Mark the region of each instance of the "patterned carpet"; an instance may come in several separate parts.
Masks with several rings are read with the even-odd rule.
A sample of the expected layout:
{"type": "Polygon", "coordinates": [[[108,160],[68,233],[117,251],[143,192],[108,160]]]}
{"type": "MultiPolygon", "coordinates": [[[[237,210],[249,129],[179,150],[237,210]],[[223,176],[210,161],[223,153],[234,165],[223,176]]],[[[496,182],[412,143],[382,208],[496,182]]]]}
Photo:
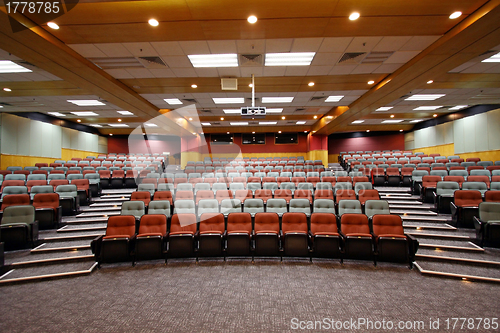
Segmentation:
{"type": "MultiPolygon", "coordinates": [[[[258,260],[253,264],[248,260],[232,259],[225,263],[218,259],[202,260],[197,264],[190,260],[171,261],[165,266],[160,262],[140,263],[135,267],[125,264],[105,265],[98,271],[89,276],[0,287],[1,332],[8,332],[207,332],[290,332],[293,317],[299,320],[321,320],[328,318],[344,321],[361,317],[376,321],[424,321],[424,330],[404,330],[429,332],[429,318],[440,318],[441,331],[445,331],[444,320],[449,317],[499,317],[498,296],[500,292],[500,285],[426,277],[404,266],[381,263],[376,268],[369,262],[346,261],[343,267],[338,261],[319,261],[285,259],[281,265],[276,259],[258,260]]],[[[459,332],[491,332],[495,330],[464,329],[459,332]]],[[[384,331],[364,328],[361,332],[384,331]]],[[[355,330],[343,329],[338,331],[350,332],[355,330]]]]}

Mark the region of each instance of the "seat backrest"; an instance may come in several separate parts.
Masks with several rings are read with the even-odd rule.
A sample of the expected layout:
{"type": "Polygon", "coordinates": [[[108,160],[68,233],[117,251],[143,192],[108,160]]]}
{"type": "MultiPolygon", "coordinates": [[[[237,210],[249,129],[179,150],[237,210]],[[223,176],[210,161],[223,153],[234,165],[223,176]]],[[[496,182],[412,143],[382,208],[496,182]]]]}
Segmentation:
{"type": "Polygon", "coordinates": [[[2,199],[1,210],[3,210],[7,207],[12,206],[29,205],[30,203],[30,196],[27,194],[8,194],[10,195],[5,195],[2,199]]]}
{"type": "Polygon", "coordinates": [[[192,214],[190,213],[195,214],[195,204],[194,200],[190,199],[184,199],[178,200],[177,198],[174,202],[174,214],[186,214],[184,213],[192,214]]]}
{"type": "Polygon", "coordinates": [[[215,213],[208,212],[204,212],[206,213],[201,214],[200,218],[199,229],[200,233],[204,232],[208,232],[215,231],[223,234],[225,229],[224,216],[222,213],[214,212],[215,213]]]}
{"type": "Polygon", "coordinates": [[[33,206],[36,208],[48,208],[57,209],[59,206],[59,195],[56,193],[38,193],[34,195],[33,200],[33,206]]]}
{"type": "Polygon", "coordinates": [[[485,176],[489,178],[491,178],[491,172],[488,170],[482,169],[478,169],[480,170],[471,170],[470,173],[471,176],[485,176]]]}
{"type": "Polygon", "coordinates": [[[172,217],[171,221],[170,232],[190,232],[193,234],[196,232],[197,228],[197,221],[196,216],[194,213],[190,213],[184,214],[180,213],[182,214],[174,214],[172,217]]]}
{"type": "Polygon", "coordinates": [[[348,213],[341,215],[341,229],[342,233],[346,235],[353,234],[358,234],[360,233],[365,234],[369,234],[370,230],[368,218],[366,215],[359,213],[348,213]]]}
{"type": "Polygon", "coordinates": [[[198,203],[198,213],[200,216],[202,212],[219,212],[219,204],[217,200],[215,199],[201,199],[198,203]]]}
{"type": "Polygon", "coordinates": [[[29,176],[28,174],[27,181],[36,180],[42,180],[46,181],[47,176],[43,174],[30,174],[29,176]]]}
{"type": "Polygon", "coordinates": [[[307,218],[306,214],[299,212],[289,212],[283,214],[282,221],[282,230],[285,235],[288,232],[299,232],[308,233],[308,227],[307,218]]]}
{"type": "Polygon", "coordinates": [[[134,236],[135,232],[135,217],[130,215],[120,215],[118,216],[110,216],[108,219],[106,231],[106,236],[125,236],[130,237],[134,236]]]}
{"type": "Polygon", "coordinates": [[[241,212],[242,210],[241,200],[239,199],[224,199],[221,201],[220,208],[221,212],[225,215],[235,212],[241,212]]]}
{"type": "Polygon", "coordinates": [[[310,227],[312,235],[319,232],[327,232],[338,233],[336,218],[335,214],[314,212],[311,216],[310,227]]]}
{"type": "Polygon", "coordinates": [[[251,214],[247,213],[244,213],[240,211],[241,212],[230,212],[227,218],[227,232],[240,231],[238,232],[244,231],[248,232],[249,235],[252,231],[252,221],[251,214]]]}
{"type": "Polygon", "coordinates": [[[484,197],[484,201],[489,202],[500,202],[500,189],[498,190],[490,190],[485,192],[484,197]]]}
{"type": "Polygon", "coordinates": [[[342,216],[343,214],[350,213],[355,213],[360,214],[362,213],[361,204],[359,200],[349,200],[343,199],[338,202],[338,208],[339,216],[342,216]]]}
{"type": "MultiPolygon", "coordinates": [[[[177,186],[177,191],[193,191],[193,185],[190,183],[178,183],[177,186]]],[[[182,177],[181,179],[183,179],[182,177]]]]}
{"type": "Polygon", "coordinates": [[[313,213],[331,213],[335,214],[335,205],[333,200],[331,199],[317,199],[317,197],[314,201],[313,206],[313,213]]]}
{"type": "Polygon", "coordinates": [[[439,181],[436,186],[436,194],[439,195],[449,194],[453,194],[454,192],[455,191],[460,189],[459,183],[458,182],[450,181],[439,181]]]}
{"type": "Polygon", "coordinates": [[[492,221],[496,221],[500,220],[500,202],[483,202],[479,204],[479,219],[485,222],[492,221]]]}
{"type": "Polygon", "coordinates": [[[371,217],[376,214],[390,214],[389,203],[385,200],[366,200],[365,203],[365,214],[369,217],[371,217]]]}
{"type": "Polygon", "coordinates": [[[255,233],[266,231],[271,231],[279,233],[280,229],[279,222],[279,218],[278,214],[270,212],[259,212],[255,214],[254,225],[254,229],[255,233]]]}
{"type": "Polygon", "coordinates": [[[462,184],[462,189],[465,190],[471,190],[486,191],[487,189],[487,184],[484,182],[471,181],[467,181],[462,184]]]}
{"type": "Polygon", "coordinates": [[[209,189],[210,190],[199,190],[196,194],[196,202],[198,203],[200,200],[205,199],[214,199],[214,195],[213,191],[209,189]]]}
{"type": "Polygon", "coordinates": [[[175,195],[175,199],[178,200],[194,200],[194,195],[192,191],[176,191],[175,195]]]}
{"type": "Polygon", "coordinates": [[[138,234],[156,234],[165,235],[167,231],[167,216],[162,213],[154,213],[148,212],[148,214],[141,217],[140,222],[139,230],[138,234]]]}
{"type": "Polygon", "coordinates": [[[279,214],[283,214],[287,212],[287,203],[285,199],[279,198],[272,198],[267,200],[266,207],[266,211],[269,212],[274,212],[279,214]]]}
{"type": "Polygon", "coordinates": [[[244,205],[244,212],[248,212],[254,214],[260,212],[264,212],[264,204],[262,199],[256,198],[250,199],[250,198],[245,200],[244,205]]]}
{"type": "Polygon", "coordinates": [[[482,193],[477,190],[459,190],[454,192],[454,202],[457,207],[477,206],[482,202],[482,198],[481,194],[482,193]]]}
{"type": "Polygon", "coordinates": [[[356,194],[360,194],[360,192],[363,192],[367,190],[371,190],[373,188],[371,183],[369,182],[359,182],[354,185],[355,192],[356,194]]]}
{"type": "Polygon", "coordinates": [[[402,220],[400,216],[396,214],[377,214],[372,217],[372,227],[374,236],[391,235],[396,235],[403,236],[404,234],[403,224],[402,220]]]}
{"type": "Polygon", "coordinates": [[[347,182],[337,182],[335,185],[335,194],[340,190],[348,190],[353,189],[352,184],[353,183],[347,182]]]}
{"type": "Polygon", "coordinates": [[[4,188],[3,189],[1,198],[3,199],[6,195],[15,194],[28,194],[28,190],[26,186],[8,186],[4,188]]]}
{"type": "Polygon", "coordinates": [[[11,206],[7,207],[3,210],[3,214],[2,219],[0,223],[2,224],[23,223],[30,223],[35,221],[35,208],[31,205],[23,205],[21,206],[11,206]]]}
{"type": "Polygon", "coordinates": [[[145,204],[143,201],[138,200],[134,201],[124,201],[121,207],[121,215],[132,215],[138,218],[145,214],[145,204]]]}
{"type": "Polygon", "coordinates": [[[310,201],[307,199],[299,198],[295,198],[290,200],[290,206],[289,211],[292,212],[302,212],[306,214],[306,215],[310,215],[311,212],[310,207],[310,201]]]}
{"type": "Polygon", "coordinates": [[[334,198],[333,191],[330,189],[325,190],[321,189],[315,191],[315,199],[319,199],[323,198],[325,199],[329,199],[333,200],[334,198]]]}

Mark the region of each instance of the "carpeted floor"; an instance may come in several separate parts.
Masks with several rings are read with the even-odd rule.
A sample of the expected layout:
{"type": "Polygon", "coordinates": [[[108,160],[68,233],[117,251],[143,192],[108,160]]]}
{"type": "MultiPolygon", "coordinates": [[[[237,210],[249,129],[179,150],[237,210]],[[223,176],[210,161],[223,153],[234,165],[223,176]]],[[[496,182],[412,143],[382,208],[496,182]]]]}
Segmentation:
{"type": "MultiPolygon", "coordinates": [[[[416,270],[410,271],[406,266],[381,263],[376,268],[368,262],[346,261],[343,267],[336,261],[316,261],[311,264],[305,260],[285,259],[281,265],[278,260],[257,260],[254,265],[248,260],[232,259],[225,263],[221,260],[200,260],[199,265],[189,260],[169,261],[167,267],[160,262],[140,263],[134,268],[127,264],[106,265],[90,276],[0,287],[0,331],[12,333],[17,332],[219,332],[277,332],[299,331],[292,329],[292,319],[313,321],[328,318],[345,321],[350,319],[365,318],[375,321],[392,321],[396,326],[398,321],[424,321],[423,330],[404,329],[410,331],[429,332],[429,318],[440,319],[440,332],[447,331],[444,320],[451,317],[482,318],[500,317],[498,302],[500,285],[468,282],[422,276],[416,270]]],[[[496,330],[474,329],[457,330],[461,332],[492,332],[496,330]]],[[[383,332],[388,330],[372,330],[360,327],[359,332],[383,332]]],[[[351,332],[356,330],[342,329],[337,331],[351,332]]],[[[330,331],[317,327],[316,331],[330,331]]]]}

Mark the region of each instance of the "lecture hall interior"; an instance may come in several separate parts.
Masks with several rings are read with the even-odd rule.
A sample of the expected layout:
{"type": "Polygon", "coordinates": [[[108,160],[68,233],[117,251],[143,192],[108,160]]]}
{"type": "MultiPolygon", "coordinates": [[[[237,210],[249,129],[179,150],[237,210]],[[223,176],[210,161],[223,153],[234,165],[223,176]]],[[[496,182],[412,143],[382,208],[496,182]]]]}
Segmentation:
{"type": "Polygon", "coordinates": [[[491,332],[499,331],[500,253],[500,0],[250,0],[65,0],[21,2],[4,0],[0,8],[0,307],[2,332],[318,332],[322,331],[491,332]]]}

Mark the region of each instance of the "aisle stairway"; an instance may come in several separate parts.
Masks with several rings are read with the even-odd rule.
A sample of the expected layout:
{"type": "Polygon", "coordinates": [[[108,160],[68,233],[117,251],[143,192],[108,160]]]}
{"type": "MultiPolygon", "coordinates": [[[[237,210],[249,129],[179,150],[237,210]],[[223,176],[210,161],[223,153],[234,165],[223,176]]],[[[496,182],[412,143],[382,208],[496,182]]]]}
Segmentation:
{"type": "Polygon", "coordinates": [[[82,206],[80,213],[75,216],[63,217],[62,226],[56,230],[44,230],[39,233],[39,245],[32,249],[8,252],[5,256],[5,272],[0,278],[0,285],[11,283],[85,275],[89,274],[96,268],[97,264],[91,252],[90,245],[91,240],[105,233],[107,216],[119,214],[123,201],[129,200],[131,193],[135,189],[122,189],[120,190],[103,190],[101,198],[95,198],[89,206],[82,206]]]}

